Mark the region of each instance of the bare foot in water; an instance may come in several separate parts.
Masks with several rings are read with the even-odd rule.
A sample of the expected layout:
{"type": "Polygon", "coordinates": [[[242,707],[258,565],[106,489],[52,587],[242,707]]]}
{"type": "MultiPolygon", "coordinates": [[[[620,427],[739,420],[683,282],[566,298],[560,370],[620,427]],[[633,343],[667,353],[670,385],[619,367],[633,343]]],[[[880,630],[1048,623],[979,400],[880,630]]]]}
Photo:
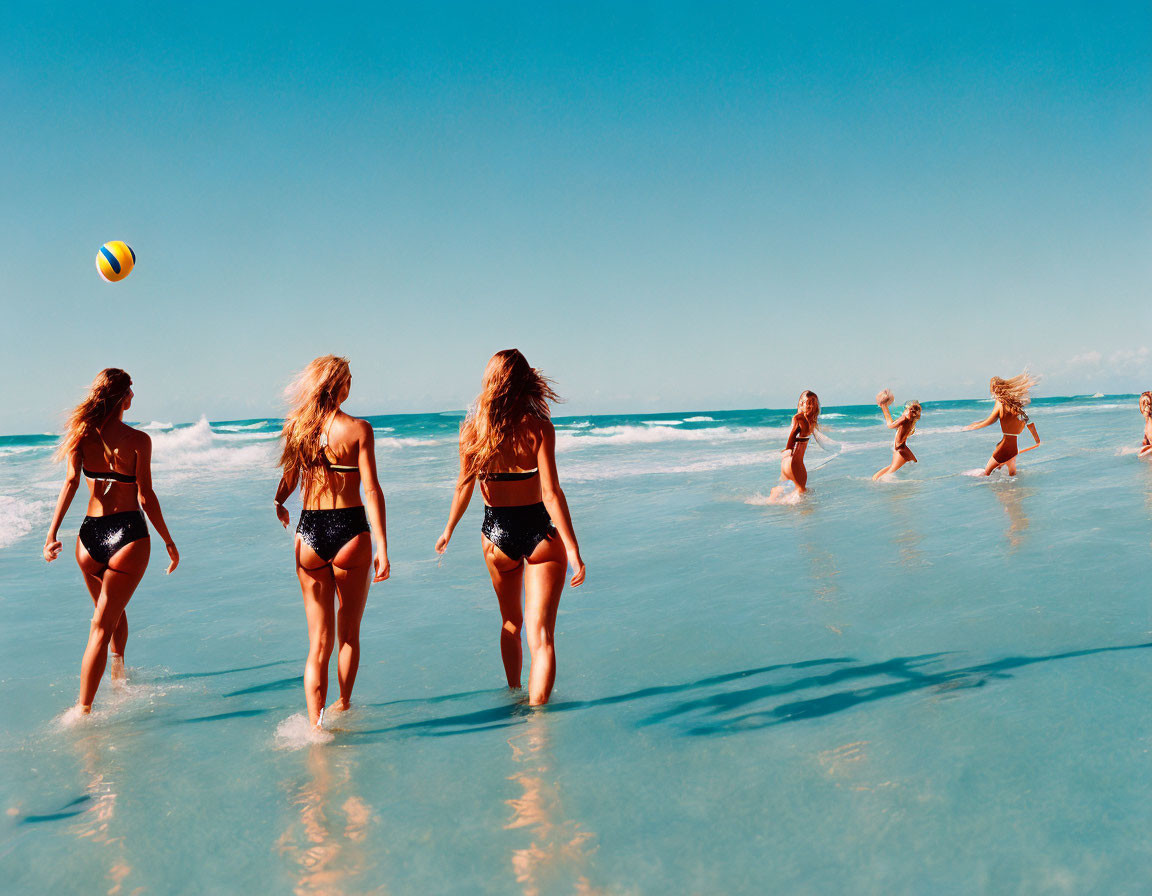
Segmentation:
{"type": "Polygon", "coordinates": [[[343,698],[339,698],[327,707],[327,712],[330,713],[344,712],[350,709],[350,700],[346,700],[343,698]]]}
{"type": "Polygon", "coordinates": [[[126,668],[123,656],[120,655],[110,654],[109,675],[111,681],[117,683],[123,683],[127,681],[127,677],[126,668]]]}

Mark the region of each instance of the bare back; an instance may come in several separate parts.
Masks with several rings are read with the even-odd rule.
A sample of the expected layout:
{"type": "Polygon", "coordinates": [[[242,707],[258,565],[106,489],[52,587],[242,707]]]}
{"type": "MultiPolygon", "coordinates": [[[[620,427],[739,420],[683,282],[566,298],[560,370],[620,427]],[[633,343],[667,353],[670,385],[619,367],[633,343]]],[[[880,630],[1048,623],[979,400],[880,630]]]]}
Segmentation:
{"type": "Polygon", "coordinates": [[[324,433],[327,444],[320,449],[322,461],[303,482],[302,499],[304,509],[333,509],[362,506],[361,481],[358,464],[363,442],[363,430],[370,425],[339,410],[326,426],[324,433]],[[328,464],[322,463],[325,456],[328,464]]]}
{"type": "MultiPolygon", "coordinates": [[[[527,418],[522,425],[520,445],[514,445],[512,439],[507,439],[486,473],[526,472],[538,468],[538,453],[542,443],[541,422],[534,418],[527,418]]],[[[541,480],[538,475],[527,479],[516,481],[494,481],[479,477],[481,492],[486,504],[496,507],[532,505],[542,501],[541,480]]]]}
{"type": "MultiPolygon", "coordinates": [[[[94,474],[110,472],[134,478],[137,474],[138,448],[140,439],[144,434],[115,419],[106,425],[102,434],[103,444],[100,437],[86,437],[77,448],[83,470],[94,474]]],[[[87,516],[102,516],[140,508],[137,483],[133,482],[122,482],[105,479],[94,479],[85,476],[90,492],[87,511],[87,516]]]]}

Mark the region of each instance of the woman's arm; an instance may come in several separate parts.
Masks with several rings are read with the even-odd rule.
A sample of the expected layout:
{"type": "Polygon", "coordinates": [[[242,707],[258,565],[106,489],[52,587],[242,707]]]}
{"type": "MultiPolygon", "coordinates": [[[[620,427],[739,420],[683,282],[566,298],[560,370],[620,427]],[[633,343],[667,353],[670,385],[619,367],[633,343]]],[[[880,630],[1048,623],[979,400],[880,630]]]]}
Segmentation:
{"type": "Polygon", "coordinates": [[[567,552],[569,565],[575,570],[570,583],[574,587],[578,586],[585,580],[585,565],[581,557],[565,496],[560,486],[555,462],[555,432],[553,424],[549,421],[542,421],[541,430],[541,440],[537,452],[537,456],[543,502],[553,523],[556,527],[567,552]]]}
{"type": "Polygon", "coordinates": [[[179,564],[179,554],[165,523],[158,499],[153,489],[150,469],[152,444],[150,437],[145,433],[137,433],[135,437],[136,441],[136,475],[139,501],[142,509],[159,535],[163,538],[170,561],[165,573],[170,574],[179,564]]]}
{"type": "Polygon", "coordinates": [[[74,497],[78,488],[81,477],[81,456],[77,450],[68,458],[67,465],[66,479],[59,495],[57,505],[47,534],[43,552],[44,559],[48,562],[55,560],[62,551],[62,544],[58,539],[58,531],[74,497]]]}
{"type": "Polygon", "coordinates": [[[452,503],[449,518],[443,533],[438,540],[435,547],[436,553],[444,554],[455,528],[469,506],[474,490],[476,480],[474,475],[470,475],[466,472],[463,455],[461,455],[461,468],[457,483],[454,490],[452,503]]]}
{"type": "Polygon", "coordinates": [[[787,438],[786,446],[781,453],[788,453],[792,451],[795,445],[800,429],[800,422],[801,416],[798,414],[793,417],[792,425],[787,438]]]}
{"type": "Polygon", "coordinates": [[[291,474],[283,474],[278,484],[274,500],[276,516],[285,529],[290,525],[290,515],[284,503],[297,487],[299,480],[299,472],[294,469],[291,474]]]}
{"type": "Polygon", "coordinates": [[[1021,453],[1037,448],[1041,443],[1035,424],[1029,421],[1027,424],[1027,428],[1034,440],[1034,444],[1031,446],[1018,452],[1021,453]]]}
{"type": "Polygon", "coordinates": [[[359,443],[358,466],[362,483],[364,487],[365,500],[370,526],[377,542],[377,550],[375,558],[375,571],[373,582],[382,582],[390,577],[390,568],[387,549],[385,500],[378,479],[374,446],[374,434],[371,426],[367,421],[357,420],[359,443]]]}
{"type": "Polygon", "coordinates": [[[882,411],[885,418],[887,427],[891,429],[899,425],[899,421],[894,422],[888,405],[880,405],[882,411]]]}
{"type": "Polygon", "coordinates": [[[1001,412],[1001,407],[999,401],[997,401],[991,414],[982,421],[965,426],[962,431],[971,431],[988,427],[999,419],[1001,412]]]}

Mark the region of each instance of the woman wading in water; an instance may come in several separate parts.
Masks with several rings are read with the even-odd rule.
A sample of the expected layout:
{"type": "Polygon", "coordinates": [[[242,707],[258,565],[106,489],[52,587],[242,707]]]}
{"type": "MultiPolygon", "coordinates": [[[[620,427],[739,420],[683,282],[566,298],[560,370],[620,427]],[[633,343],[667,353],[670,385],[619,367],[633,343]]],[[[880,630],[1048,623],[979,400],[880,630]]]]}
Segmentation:
{"type": "Polygon", "coordinates": [[[302,591],[309,633],[309,649],[304,672],[304,687],[309,721],[315,728],[322,728],[328,689],[328,666],[334,647],[339,644],[338,661],[339,700],[330,708],[336,712],[349,709],[360,657],[359,632],[370,584],[388,579],[390,572],[387,550],[384,501],[377,476],[372,425],[340,410],[350,391],[351,379],[348,360],[330,355],[315,359],[300,373],[286,392],[291,405],[282,430],[283,448],[280,464],[284,472],[275,495],[275,513],[286,529],[291,520],[284,503],[299,484],[303,507],[296,531],[295,550],[296,570],[302,591]],[[378,545],[373,564],[372,534],[378,545]],[[366,501],[360,498],[363,483],[366,501]]]}
{"type": "Polygon", "coordinates": [[[121,369],[107,368],[96,377],[86,398],[71,413],[54,459],[67,463],[66,476],[43,548],[44,559],[52,563],[64,548],[57,534],[82,479],[87,481],[90,491],[86,516],[80,528],[75,555],[95,609],[81,668],[81,684],[77,707],[82,714],[89,714],[112,648],[112,680],[125,678],[124,654],[129,630],[125,608],[146,571],[150,555],[150,537],[145,514],[163,540],[170,560],[166,573],[171,573],[179,564],[179,554],[167,528],[151,481],[151,439],[147,434],[126,425],[122,419],[133,398],[131,377],[121,369]]]}
{"type": "Polygon", "coordinates": [[[964,432],[988,427],[999,420],[1002,436],[982,474],[986,477],[1002,465],[1007,466],[1009,476],[1016,476],[1016,458],[1021,452],[1018,446],[1018,438],[1027,428],[1035,443],[1023,451],[1032,450],[1041,444],[1035,425],[1030,421],[1025,409],[1030,400],[1030,391],[1038,381],[1026,372],[1009,379],[993,377],[990,382],[990,393],[995,400],[994,408],[989,416],[983,420],[964,427],[964,432]]]}
{"type": "Polygon", "coordinates": [[[786,481],[794,482],[796,495],[803,495],[806,491],[808,475],[804,461],[808,442],[814,438],[818,441],[820,403],[817,394],[807,389],[799,398],[797,412],[793,417],[786,445],[782,452],[781,471],[781,483],[773,488],[768,499],[770,503],[777,503],[782,500],[786,481]]]}
{"type": "Polygon", "coordinates": [[[482,390],[460,430],[460,471],[447,524],[435,548],[442,555],[479,482],[485,503],[482,529],[482,550],[497,597],[503,624],[500,635],[501,654],[509,688],[521,687],[522,653],[520,631],[525,626],[530,653],[529,704],[547,704],[557,674],[553,632],[567,567],[574,569],[570,583],[574,588],[584,581],[585,571],[564,494],[560,487],[555,461],[555,431],[550,419],[549,402],[558,400],[547,379],[530,366],[518,349],[499,351],[485,368],[482,390]]]}

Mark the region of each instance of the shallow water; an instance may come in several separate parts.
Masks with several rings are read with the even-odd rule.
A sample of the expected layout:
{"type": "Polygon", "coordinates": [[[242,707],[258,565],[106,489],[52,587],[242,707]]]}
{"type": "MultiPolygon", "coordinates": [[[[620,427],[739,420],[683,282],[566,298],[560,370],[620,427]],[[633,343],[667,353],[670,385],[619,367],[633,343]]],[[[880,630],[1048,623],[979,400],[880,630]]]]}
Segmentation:
{"type": "Polygon", "coordinates": [[[997,435],[957,431],[989,410],[983,402],[930,403],[911,445],[922,461],[883,483],[869,480],[890,458],[891,437],[875,408],[827,408],[823,424],[842,445],[808,451],[812,492],[794,506],[763,504],[776,477],[787,412],[715,412],[558,420],[559,465],[589,570],[587,584],[564,595],[558,625],[559,676],[552,707],[534,713],[501,687],[497,611],[480,555],[478,498],[441,563],[432,551],[451,497],[457,414],[375,418],[394,576],[369,597],[355,709],[332,719],[330,743],[308,741],[300,680],[306,635],[290,540],[271,512],[275,420],[153,427],[157,488],[184,560],[170,578],[157,558],[129,607],[128,686],[103,685],[92,718],[68,725],[90,604],[70,556],[83,505],[68,516],[63,560],[47,567],[38,552],[59,483],[48,436],[0,438],[0,675],[5,717],[0,743],[0,861],[11,892],[639,893],[658,892],[1142,892],[1152,871],[1149,685],[1152,681],[1152,464],[1134,457],[1142,426],[1133,397],[1039,400],[1031,410],[1045,444],[1021,458],[1017,480],[964,476],[985,463],[997,435]]]}

